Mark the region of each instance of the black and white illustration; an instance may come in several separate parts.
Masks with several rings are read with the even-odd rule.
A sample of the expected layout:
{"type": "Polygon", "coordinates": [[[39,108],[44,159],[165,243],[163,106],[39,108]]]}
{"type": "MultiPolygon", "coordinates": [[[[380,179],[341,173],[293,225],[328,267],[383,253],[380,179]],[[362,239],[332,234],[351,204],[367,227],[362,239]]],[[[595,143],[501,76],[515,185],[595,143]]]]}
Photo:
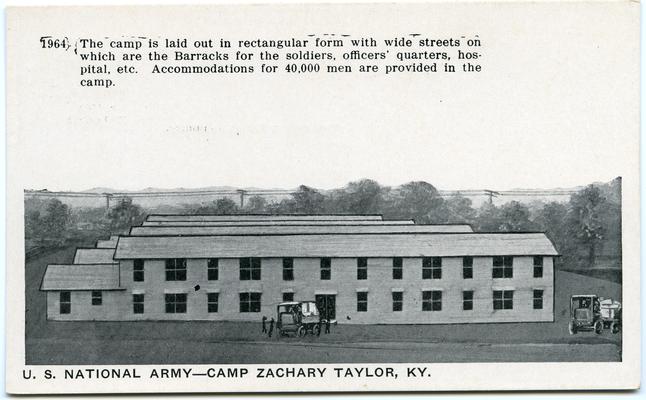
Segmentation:
{"type": "Polygon", "coordinates": [[[301,363],[304,359],[317,363],[390,362],[621,361],[621,178],[609,182],[564,190],[466,191],[444,192],[425,182],[411,182],[391,189],[366,178],[330,192],[302,186],[295,190],[216,190],[118,193],[26,191],[26,360],[28,364],[301,363]]]}
{"type": "Polygon", "coordinates": [[[640,385],[640,252],[638,3],[622,1],[578,2],[466,2],[447,2],[11,8],[7,13],[7,360],[7,391],[18,394],[111,393],[441,391],[634,389],[640,385]]]}

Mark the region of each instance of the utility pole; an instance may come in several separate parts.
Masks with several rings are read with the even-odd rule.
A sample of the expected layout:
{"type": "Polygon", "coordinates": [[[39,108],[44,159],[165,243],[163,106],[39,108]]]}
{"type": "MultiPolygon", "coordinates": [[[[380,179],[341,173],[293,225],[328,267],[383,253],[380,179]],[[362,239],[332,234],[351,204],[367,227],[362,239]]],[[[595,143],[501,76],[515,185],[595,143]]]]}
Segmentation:
{"type": "Polygon", "coordinates": [[[489,202],[489,204],[493,204],[493,197],[497,197],[501,194],[498,192],[486,189],[484,189],[485,195],[488,196],[489,202]]]}
{"type": "Polygon", "coordinates": [[[244,197],[247,191],[240,189],[236,191],[240,194],[240,208],[243,208],[244,206],[244,197]]]}
{"type": "Polygon", "coordinates": [[[110,200],[112,196],[112,194],[108,193],[104,193],[106,200],[106,210],[109,210],[110,206],[110,200]]]}

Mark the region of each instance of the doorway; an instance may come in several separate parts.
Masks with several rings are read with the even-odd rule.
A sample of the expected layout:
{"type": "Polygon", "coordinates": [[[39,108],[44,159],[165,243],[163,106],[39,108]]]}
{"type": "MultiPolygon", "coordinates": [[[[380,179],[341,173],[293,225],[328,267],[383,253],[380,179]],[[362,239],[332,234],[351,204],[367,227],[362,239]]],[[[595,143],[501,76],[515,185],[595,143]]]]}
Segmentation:
{"type": "Polygon", "coordinates": [[[320,316],[322,319],[326,319],[331,321],[336,319],[336,295],[316,295],[315,299],[320,316]]]}

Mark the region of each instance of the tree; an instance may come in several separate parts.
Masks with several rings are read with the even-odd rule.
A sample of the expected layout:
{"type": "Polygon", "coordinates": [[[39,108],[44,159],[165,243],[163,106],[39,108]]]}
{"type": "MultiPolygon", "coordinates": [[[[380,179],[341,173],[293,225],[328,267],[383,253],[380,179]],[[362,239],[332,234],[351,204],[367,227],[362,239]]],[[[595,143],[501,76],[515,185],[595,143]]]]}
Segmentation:
{"type": "Polygon", "coordinates": [[[462,223],[473,224],[476,218],[476,211],[472,206],[472,201],[469,199],[459,194],[455,194],[444,201],[444,208],[447,213],[447,223],[462,223]]]}
{"type": "Polygon", "coordinates": [[[45,216],[41,219],[44,233],[46,238],[55,239],[62,239],[67,229],[70,219],[71,214],[68,206],[57,199],[51,199],[48,203],[45,216]]]}
{"type": "Polygon", "coordinates": [[[343,189],[336,192],[333,201],[331,205],[337,212],[341,212],[357,214],[364,214],[379,213],[383,212],[384,200],[384,194],[389,189],[381,187],[376,181],[368,179],[364,179],[356,182],[351,182],[343,189]]]}
{"type": "Polygon", "coordinates": [[[537,215],[533,221],[538,228],[546,233],[546,234],[555,244],[558,251],[563,252],[568,246],[568,236],[566,230],[565,220],[568,212],[568,208],[566,204],[555,202],[549,202],[551,203],[544,204],[542,208],[537,211],[537,215]]]}
{"type": "Polygon", "coordinates": [[[277,202],[273,202],[267,205],[267,211],[271,214],[289,214],[294,213],[296,208],[296,204],[293,198],[287,198],[277,202]]]}
{"type": "Polygon", "coordinates": [[[234,201],[229,198],[222,198],[215,201],[215,214],[235,214],[239,212],[239,207],[234,201]]]}
{"type": "Polygon", "coordinates": [[[606,230],[602,222],[602,216],[604,212],[608,207],[607,200],[602,194],[599,188],[593,185],[589,185],[584,189],[579,192],[572,195],[569,204],[569,210],[567,217],[568,234],[575,241],[585,248],[587,253],[587,259],[589,267],[594,266],[597,247],[603,240],[606,230]]]}
{"type": "Polygon", "coordinates": [[[295,213],[306,213],[311,214],[323,212],[323,204],[325,200],[325,196],[316,190],[302,184],[292,196],[294,201],[293,205],[295,213]]]}
{"type": "Polygon", "coordinates": [[[42,238],[42,230],[43,224],[41,220],[41,214],[39,210],[27,210],[25,213],[25,239],[37,239],[42,238]]]}
{"type": "Polygon", "coordinates": [[[258,195],[254,195],[248,199],[247,203],[245,207],[245,211],[252,213],[263,213],[267,211],[267,200],[263,197],[258,195]]]}
{"type": "Polygon", "coordinates": [[[484,202],[477,211],[475,225],[477,231],[486,232],[495,232],[499,230],[501,223],[499,216],[499,211],[497,207],[493,204],[488,202],[484,202]]]}
{"type": "Polygon", "coordinates": [[[395,217],[402,218],[410,218],[414,219],[416,223],[441,223],[446,222],[446,210],[443,209],[444,201],[439,195],[439,193],[435,187],[427,182],[419,181],[407,183],[399,187],[398,191],[393,203],[395,217]]]}
{"type": "Polygon", "coordinates": [[[239,207],[234,201],[229,198],[220,198],[213,202],[208,205],[199,207],[195,211],[196,214],[235,214],[239,213],[239,207]]]}
{"type": "Polygon", "coordinates": [[[532,230],[534,226],[530,220],[530,212],[527,206],[524,205],[517,201],[511,201],[504,204],[498,210],[499,225],[498,230],[507,232],[514,231],[518,232],[532,230]]]}
{"type": "Polygon", "coordinates": [[[125,197],[120,199],[116,206],[112,207],[108,213],[109,228],[111,232],[117,233],[118,232],[125,232],[132,226],[140,224],[144,218],[144,213],[142,209],[139,205],[133,204],[131,197],[125,197]]]}

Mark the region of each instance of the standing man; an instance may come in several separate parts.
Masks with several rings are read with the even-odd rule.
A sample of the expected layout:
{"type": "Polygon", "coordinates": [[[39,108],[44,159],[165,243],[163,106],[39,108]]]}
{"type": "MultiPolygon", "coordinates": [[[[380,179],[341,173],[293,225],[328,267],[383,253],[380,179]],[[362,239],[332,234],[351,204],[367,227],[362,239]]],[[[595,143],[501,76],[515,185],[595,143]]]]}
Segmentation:
{"type": "Polygon", "coordinates": [[[273,316],[269,322],[269,328],[268,337],[272,338],[271,337],[273,332],[274,326],[275,321],[273,316]]]}
{"type": "Polygon", "coordinates": [[[267,333],[267,329],[266,325],[267,317],[263,315],[262,320],[262,334],[267,333]]]}
{"type": "Polygon", "coordinates": [[[330,333],[330,320],[328,319],[326,319],[325,324],[325,333],[328,334],[330,333]]]}

